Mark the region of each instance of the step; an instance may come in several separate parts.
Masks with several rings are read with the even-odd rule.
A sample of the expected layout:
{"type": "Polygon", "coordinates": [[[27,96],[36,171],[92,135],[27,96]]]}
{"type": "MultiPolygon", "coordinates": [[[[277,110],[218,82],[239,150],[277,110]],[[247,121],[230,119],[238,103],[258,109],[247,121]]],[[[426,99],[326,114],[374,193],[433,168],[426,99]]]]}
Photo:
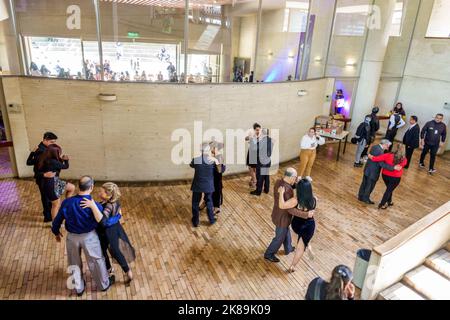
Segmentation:
{"type": "Polygon", "coordinates": [[[431,300],[450,300],[450,281],[438,273],[431,269],[423,265],[406,274],[402,281],[410,287],[425,297],[431,300]]]}
{"type": "Polygon", "coordinates": [[[442,249],[425,260],[425,265],[428,267],[439,273],[445,277],[449,280],[450,280],[450,252],[444,249],[442,249]]]}
{"type": "Polygon", "coordinates": [[[413,290],[409,287],[400,282],[383,291],[379,294],[379,299],[382,300],[425,300],[425,298],[413,290]]]}

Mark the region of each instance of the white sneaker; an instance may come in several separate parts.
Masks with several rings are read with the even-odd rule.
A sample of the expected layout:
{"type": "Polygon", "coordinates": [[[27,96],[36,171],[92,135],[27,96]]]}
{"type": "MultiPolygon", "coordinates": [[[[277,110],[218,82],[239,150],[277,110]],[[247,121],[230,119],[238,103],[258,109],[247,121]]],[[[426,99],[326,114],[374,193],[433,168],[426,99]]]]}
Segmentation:
{"type": "Polygon", "coordinates": [[[314,180],[309,176],[308,175],[305,179],[311,182],[314,180]]]}

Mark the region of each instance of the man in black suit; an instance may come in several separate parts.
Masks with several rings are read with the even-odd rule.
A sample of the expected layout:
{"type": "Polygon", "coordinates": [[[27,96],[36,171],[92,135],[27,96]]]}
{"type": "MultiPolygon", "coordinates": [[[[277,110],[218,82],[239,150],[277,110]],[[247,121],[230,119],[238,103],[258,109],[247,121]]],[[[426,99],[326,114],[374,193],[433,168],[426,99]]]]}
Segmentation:
{"type": "Polygon", "coordinates": [[[37,168],[39,161],[40,156],[44,153],[49,145],[55,144],[58,138],[54,133],[50,132],[44,133],[42,142],[30,153],[26,163],[29,166],[33,166],[34,176],[35,181],[38,186],[40,192],[42,205],[43,207],[44,222],[52,222],[51,209],[52,205],[50,200],[46,197],[44,193],[42,184],[43,174],[39,172],[37,168]]]}
{"type": "MultiPolygon", "coordinates": [[[[359,191],[358,200],[371,205],[376,204],[370,200],[370,196],[373,191],[380,176],[381,168],[393,171],[394,170],[401,170],[401,167],[397,165],[394,167],[387,164],[383,162],[373,162],[370,158],[367,162],[365,169],[363,180],[359,191]]],[[[370,151],[370,155],[377,156],[383,155],[385,151],[389,149],[392,143],[388,139],[383,139],[379,145],[375,145],[370,151]]]]}
{"type": "Polygon", "coordinates": [[[204,199],[206,204],[208,217],[211,225],[215,223],[212,195],[215,190],[214,187],[214,170],[219,163],[215,158],[211,156],[211,151],[209,143],[203,143],[201,149],[202,155],[192,160],[190,166],[195,169],[194,177],[191,188],[193,194],[192,199],[192,215],[193,213],[192,222],[194,227],[198,227],[199,223],[199,205],[202,198],[202,194],[204,194],[204,199]]]}
{"type": "Polygon", "coordinates": [[[268,194],[270,190],[270,173],[272,149],[273,145],[272,140],[269,136],[269,131],[265,127],[262,131],[262,137],[258,140],[257,145],[257,163],[256,172],[257,182],[257,186],[256,190],[251,192],[252,195],[261,196],[263,189],[266,194],[268,194]]]}
{"type": "Polygon", "coordinates": [[[411,116],[410,121],[410,126],[409,128],[406,132],[403,139],[403,143],[405,146],[407,162],[407,165],[403,168],[407,169],[409,168],[412,158],[415,149],[419,148],[420,144],[420,128],[418,124],[418,120],[417,116],[411,116]]]}

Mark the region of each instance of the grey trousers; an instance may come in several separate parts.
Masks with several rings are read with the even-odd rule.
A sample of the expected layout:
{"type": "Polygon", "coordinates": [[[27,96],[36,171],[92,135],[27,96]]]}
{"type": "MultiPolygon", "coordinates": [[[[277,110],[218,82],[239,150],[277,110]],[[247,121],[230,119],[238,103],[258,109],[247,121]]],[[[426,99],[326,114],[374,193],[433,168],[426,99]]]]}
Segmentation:
{"type": "Polygon", "coordinates": [[[355,163],[360,163],[361,161],[361,156],[367,144],[366,138],[365,140],[364,138],[362,141],[357,144],[357,148],[356,153],[355,163]]]}
{"type": "Polygon", "coordinates": [[[84,291],[83,269],[81,255],[81,251],[83,251],[85,255],[91,275],[99,289],[104,290],[108,288],[109,284],[109,275],[106,266],[99,239],[95,230],[88,233],[82,234],[67,233],[66,247],[68,259],[69,269],[72,273],[72,278],[76,286],[70,289],[75,289],[79,293],[84,291]]]}

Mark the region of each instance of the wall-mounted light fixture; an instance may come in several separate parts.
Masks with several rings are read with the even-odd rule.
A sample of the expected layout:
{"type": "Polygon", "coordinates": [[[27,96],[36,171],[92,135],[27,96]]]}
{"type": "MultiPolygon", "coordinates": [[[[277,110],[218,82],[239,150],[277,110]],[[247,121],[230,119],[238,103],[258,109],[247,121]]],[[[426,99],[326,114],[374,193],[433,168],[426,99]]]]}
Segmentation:
{"type": "Polygon", "coordinates": [[[99,100],[107,102],[112,102],[117,100],[117,96],[114,94],[106,94],[100,93],[98,96],[99,100]]]}
{"type": "Polygon", "coordinates": [[[269,50],[268,53],[269,58],[273,56],[273,51],[269,50]]]}
{"type": "Polygon", "coordinates": [[[322,62],[322,60],[323,60],[321,56],[318,56],[314,58],[314,61],[317,62],[322,62]]]}
{"type": "Polygon", "coordinates": [[[346,63],[346,66],[349,67],[355,67],[357,65],[356,61],[352,59],[348,59],[346,63]]]}
{"type": "Polygon", "coordinates": [[[308,95],[308,91],[304,90],[299,90],[297,94],[299,97],[305,96],[308,95]]]}
{"type": "Polygon", "coordinates": [[[295,57],[295,55],[291,52],[290,54],[289,52],[288,58],[290,59],[294,59],[295,57]]]}

